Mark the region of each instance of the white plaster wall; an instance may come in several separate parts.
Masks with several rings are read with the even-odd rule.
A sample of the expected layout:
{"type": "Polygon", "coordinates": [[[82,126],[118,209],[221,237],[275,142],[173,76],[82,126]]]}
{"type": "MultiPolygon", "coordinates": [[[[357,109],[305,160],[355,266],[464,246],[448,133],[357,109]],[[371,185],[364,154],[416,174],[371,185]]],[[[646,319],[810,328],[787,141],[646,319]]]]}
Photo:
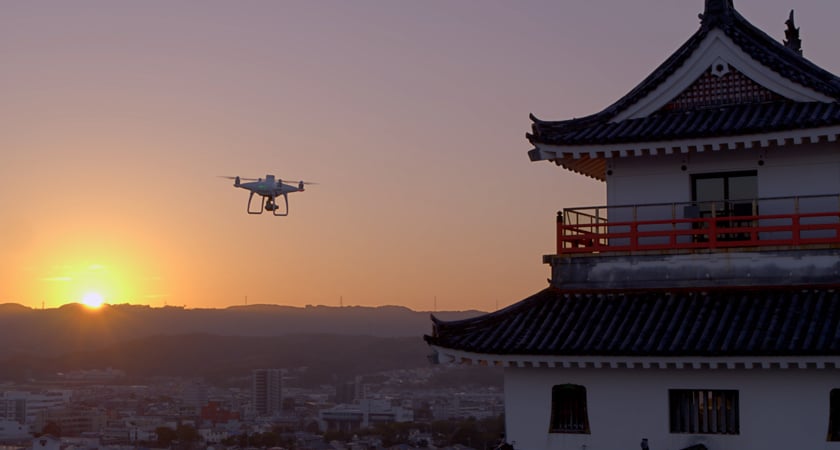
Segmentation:
{"type": "Polygon", "coordinates": [[[690,187],[686,172],[681,171],[682,159],[679,155],[661,155],[656,156],[613,158],[609,165],[613,173],[607,176],[607,202],[609,206],[659,203],[683,202],[690,197],[690,187]]]}
{"type": "Polygon", "coordinates": [[[613,175],[607,178],[608,205],[686,202],[691,201],[691,174],[728,171],[759,170],[759,152],[750,150],[736,151],[721,150],[716,152],[710,151],[687,155],[669,155],[617,158],[613,160],[613,175]],[[686,171],[681,170],[684,164],[686,171]]]}
{"type": "MultiPolygon", "coordinates": [[[[753,151],[734,151],[720,150],[688,155],[679,154],[621,158],[614,158],[610,164],[613,173],[607,177],[607,199],[609,208],[609,221],[613,223],[640,220],[658,220],[684,217],[683,209],[686,203],[691,201],[691,175],[697,173],[745,170],[754,170],[758,168],[758,153],[753,151]],[[656,204],[656,206],[640,206],[635,208],[615,207],[629,205],[649,205],[656,204]]],[[[670,223],[647,227],[638,231],[667,230],[671,228],[670,223]]],[[[666,238],[645,238],[643,244],[665,243],[666,238]]],[[[631,231],[626,227],[616,226],[609,229],[612,234],[631,231]]],[[[626,240],[614,239],[610,242],[615,245],[627,244],[626,240]]],[[[685,229],[691,228],[687,223],[679,226],[685,229]]],[[[690,240],[687,235],[679,240],[690,240]]]]}
{"type": "Polygon", "coordinates": [[[609,163],[612,173],[607,179],[607,201],[609,206],[657,203],[687,202],[691,200],[691,174],[749,170],[757,170],[759,197],[775,197],[840,193],[840,142],[811,145],[787,146],[772,146],[765,149],[753,149],[706,151],[699,153],[617,158],[612,158],[609,163]],[[686,165],[686,171],[681,170],[682,165],[686,165]],[[758,164],[759,160],[764,161],[763,165],[758,164]]]}
{"type": "Polygon", "coordinates": [[[759,180],[760,193],[762,197],[770,197],[796,195],[810,195],[831,194],[840,192],[840,142],[835,142],[797,148],[789,147],[775,147],[768,150],[764,158],[765,164],[760,171],[759,180]]]}
{"type": "MultiPolygon", "coordinates": [[[[691,202],[691,176],[695,174],[735,171],[755,170],[758,175],[758,198],[765,198],[840,194],[840,142],[819,144],[716,151],[708,150],[699,153],[613,158],[607,163],[611,173],[607,178],[607,200],[610,222],[627,222],[635,220],[651,220],[683,217],[683,205],[671,206],[667,204],[691,202]],[[630,205],[645,205],[664,204],[659,206],[623,207],[630,205]]],[[[819,198],[799,200],[799,212],[816,212],[837,211],[840,206],[840,198],[819,198]]],[[[795,207],[793,199],[763,200],[758,203],[758,213],[763,214],[792,213],[795,207]]],[[[833,235],[833,231],[806,231],[802,237],[821,237],[826,234],[833,235]]],[[[807,219],[812,223],[837,222],[836,218],[807,219]]],[[[610,233],[630,232],[628,227],[612,226],[610,233]]],[[[664,224],[639,231],[653,231],[659,229],[668,229],[669,225],[664,224]]],[[[783,234],[774,235],[766,234],[762,238],[791,238],[783,234]]],[[[771,222],[762,225],[785,225],[790,222],[771,222]]],[[[620,245],[626,240],[614,239],[613,244],[620,245]]]]}
{"type": "Polygon", "coordinates": [[[701,442],[711,450],[781,449],[840,449],[840,442],[827,442],[830,390],[840,387],[840,372],[829,370],[780,369],[708,370],[507,368],[505,372],[506,418],[507,436],[517,450],[559,449],[568,450],[613,450],[638,448],[642,438],[648,438],[651,450],[679,450],[701,442]],[[734,389],[739,391],[740,415],[740,435],[673,434],[669,432],[668,389],[734,389]],[[591,434],[548,434],[552,386],[568,383],[586,386],[591,434]]]}

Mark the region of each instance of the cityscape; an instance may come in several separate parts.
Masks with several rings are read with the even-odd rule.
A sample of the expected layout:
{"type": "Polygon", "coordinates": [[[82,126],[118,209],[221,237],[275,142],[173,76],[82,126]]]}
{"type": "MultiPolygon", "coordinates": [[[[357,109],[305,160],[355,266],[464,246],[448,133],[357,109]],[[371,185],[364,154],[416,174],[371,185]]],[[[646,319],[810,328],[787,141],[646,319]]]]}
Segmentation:
{"type": "Polygon", "coordinates": [[[223,387],[210,384],[203,380],[161,376],[142,384],[127,384],[125,371],[113,368],[87,370],[57,374],[55,379],[0,384],[0,447],[4,450],[36,448],[40,449],[237,448],[352,449],[394,448],[402,446],[437,448],[482,448],[498,443],[504,406],[501,383],[467,384],[470,369],[431,367],[366,374],[345,379],[337,376],[334,383],[304,388],[298,380],[306,376],[307,368],[256,369],[223,387]]]}

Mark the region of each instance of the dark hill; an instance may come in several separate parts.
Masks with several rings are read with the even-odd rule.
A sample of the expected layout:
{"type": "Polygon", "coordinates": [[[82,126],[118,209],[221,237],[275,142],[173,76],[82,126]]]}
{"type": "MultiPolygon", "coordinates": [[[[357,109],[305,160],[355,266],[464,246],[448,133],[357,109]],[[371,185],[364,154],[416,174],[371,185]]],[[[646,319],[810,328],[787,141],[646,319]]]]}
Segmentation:
{"type": "Polygon", "coordinates": [[[386,338],[370,336],[306,335],[292,335],[280,337],[236,337],[200,334],[174,336],[158,336],[128,341],[93,351],[80,351],[52,357],[18,354],[0,362],[0,379],[20,379],[31,376],[40,379],[54,378],[55,373],[111,367],[124,370],[132,379],[159,376],[201,377],[217,381],[249,375],[252,369],[270,367],[309,367],[307,382],[314,384],[329,382],[333,375],[351,376],[393,369],[427,367],[430,350],[420,337],[406,338],[386,338]]]}
{"type": "MultiPolygon", "coordinates": [[[[90,310],[78,304],[72,304],[53,309],[35,310],[5,303],[0,309],[0,361],[15,354],[51,357],[111,347],[126,341],[161,336],[201,334],[246,337],[279,337],[297,334],[320,334],[362,336],[419,338],[432,330],[428,312],[417,312],[401,307],[340,307],[310,306],[303,308],[268,305],[241,306],[222,309],[186,309],[178,307],[153,308],[148,306],[126,305],[106,306],[98,310],[90,310]]],[[[461,312],[438,312],[435,316],[448,320],[478,315],[478,311],[461,312]]]]}
{"type": "MultiPolygon", "coordinates": [[[[422,340],[422,335],[431,332],[432,324],[428,312],[416,312],[399,306],[377,307],[341,307],[310,306],[303,308],[267,305],[238,306],[225,309],[188,309],[177,307],[152,308],[147,306],[125,305],[106,306],[95,311],[74,303],[56,309],[36,310],[12,304],[1,304],[0,312],[0,379],[51,378],[58,372],[111,367],[124,370],[131,378],[166,375],[179,376],[197,376],[220,380],[249,374],[252,369],[264,367],[310,367],[307,382],[327,382],[334,374],[353,375],[392,369],[428,366],[429,347],[422,340]]],[[[434,313],[438,317],[451,320],[482,314],[476,311],[434,313]]]]}

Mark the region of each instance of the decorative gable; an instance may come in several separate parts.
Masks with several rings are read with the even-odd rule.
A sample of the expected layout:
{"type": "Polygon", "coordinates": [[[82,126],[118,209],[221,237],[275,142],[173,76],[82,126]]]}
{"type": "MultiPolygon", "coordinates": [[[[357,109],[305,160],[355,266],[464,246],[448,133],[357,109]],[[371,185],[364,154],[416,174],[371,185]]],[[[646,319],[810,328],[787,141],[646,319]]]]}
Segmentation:
{"type": "Polygon", "coordinates": [[[567,169],[601,180],[606,180],[609,159],[631,156],[701,152],[708,150],[763,148],[768,146],[837,141],[840,137],[840,78],[818,67],[802,56],[800,40],[791,16],[784,45],[753,26],[734,9],[731,0],[707,0],[700,29],[644,80],[619,100],[598,113],[569,120],[545,121],[532,116],[532,131],[525,136],[535,147],[527,152],[532,161],[548,160],[567,169]]]}
{"type": "Polygon", "coordinates": [[[760,85],[723,61],[714,64],[691,85],[675,98],[664,106],[660,111],[675,111],[696,109],[717,106],[726,106],[767,102],[783,100],[783,97],[760,85]]]}
{"type": "MultiPolygon", "coordinates": [[[[656,86],[644,95],[628,95],[623,98],[614,115],[605,120],[617,123],[630,119],[644,118],[664,109],[666,105],[684,93],[689,92],[708,73],[722,77],[733,70],[740,73],[752,84],[758,85],[761,89],[772,92],[779,98],[795,102],[835,102],[836,99],[786,76],[770,67],[761,59],[761,55],[754,55],[743,48],[721,29],[713,29],[704,34],[694,45],[694,50],[679,67],[675,67],[670,74],[660,68],[654,74],[660,75],[656,86]]],[[[802,58],[774,42],[777,51],[781,50],[793,58],[802,58]]],[[[711,84],[718,84],[719,79],[711,84]]]]}

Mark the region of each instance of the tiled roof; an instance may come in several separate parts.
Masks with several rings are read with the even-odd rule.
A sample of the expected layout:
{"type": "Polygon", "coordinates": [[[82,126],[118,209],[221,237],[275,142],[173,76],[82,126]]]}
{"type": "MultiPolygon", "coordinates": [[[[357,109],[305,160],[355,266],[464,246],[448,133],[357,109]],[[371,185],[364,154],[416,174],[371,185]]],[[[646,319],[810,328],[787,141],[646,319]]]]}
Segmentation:
{"type": "Polygon", "coordinates": [[[733,9],[727,14],[722,16],[712,23],[703,27],[710,27],[717,26],[743,50],[759,62],[786,78],[835,99],[840,99],[840,79],[834,75],[810,62],[799,54],[786,47],[751,24],[733,9]]]}
{"type": "Polygon", "coordinates": [[[782,101],[769,103],[735,105],[695,110],[663,112],[643,118],[626,120],[621,122],[600,122],[584,127],[578,127],[568,123],[558,124],[545,123],[541,126],[540,141],[561,142],[565,145],[591,145],[627,142],[649,142],[706,137],[711,135],[724,136],[764,133],[799,128],[813,128],[836,125],[840,125],[840,103],[805,102],[801,103],[782,101]]]}
{"type": "Polygon", "coordinates": [[[434,335],[424,337],[430,345],[473,353],[500,355],[611,356],[667,357],[673,356],[840,356],[840,292],[833,289],[770,289],[759,290],[729,289],[698,291],[658,291],[625,293],[591,292],[571,293],[549,288],[505,309],[471,319],[443,322],[434,318],[434,335]]]}
{"type": "MultiPolygon", "coordinates": [[[[720,131],[712,127],[691,126],[690,120],[683,120],[684,128],[671,123],[680,119],[678,115],[662,114],[624,124],[609,124],[615,116],[643,98],[663,83],[688,60],[711,31],[718,28],[752,58],[788,80],[811,89],[837,101],[825,106],[830,126],[840,122],[837,117],[840,109],[840,78],[818,67],[793,50],[787,48],[751,24],[730,6],[713,13],[706,12],[699,30],[660,66],[629,93],[599,113],[576,119],[561,121],[544,121],[532,116],[532,132],[526,135],[533,144],[570,145],[622,142],[626,139],[667,139],[651,133],[660,128],[670,133],[668,139],[720,135],[720,131]],[[612,130],[618,127],[644,127],[648,133],[628,133],[612,130]]],[[[765,132],[766,122],[755,117],[769,115],[780,106],[776,103],[757,103],[744,108],[728,108],[710,107],[705,112],[707,116],[715,116],[714,120],[726,126],[726,134],[745,134],[756,128],[765,132]]],[[[806,104],[786,106],[791,112],[781,120],[775,120],[767,130],[789,129],[819,123],[808,111],[815,106],[806,104]]]]}

